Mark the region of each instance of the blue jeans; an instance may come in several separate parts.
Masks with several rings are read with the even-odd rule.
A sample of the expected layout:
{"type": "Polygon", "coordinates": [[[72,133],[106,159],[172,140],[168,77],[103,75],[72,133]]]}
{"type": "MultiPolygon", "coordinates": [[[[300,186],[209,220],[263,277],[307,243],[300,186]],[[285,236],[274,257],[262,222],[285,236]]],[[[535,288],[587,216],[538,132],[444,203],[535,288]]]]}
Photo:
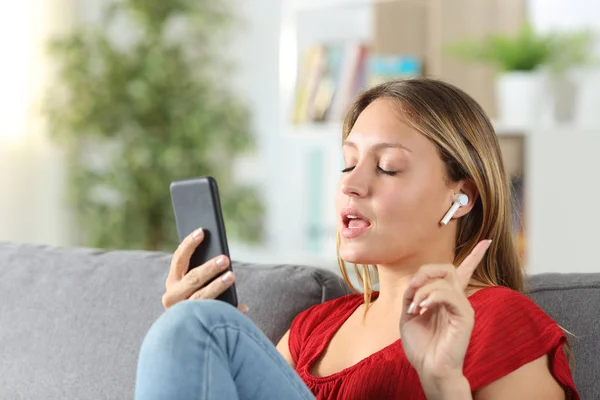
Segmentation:
{"type": "Polygon", "coordinates": [[[196,300],[181,302],[168,310],[155,322],[148,332],[142,345],[138,362],[135,396],[135,400],[181,399],[214,399],[224,400],[245,399],[264,400],[275,399],[280,400],[309,399],[314,400],[314,396],[294,370],[280,354],[269,340],[247,317],[230,305],[216,300],[196,300]]]}

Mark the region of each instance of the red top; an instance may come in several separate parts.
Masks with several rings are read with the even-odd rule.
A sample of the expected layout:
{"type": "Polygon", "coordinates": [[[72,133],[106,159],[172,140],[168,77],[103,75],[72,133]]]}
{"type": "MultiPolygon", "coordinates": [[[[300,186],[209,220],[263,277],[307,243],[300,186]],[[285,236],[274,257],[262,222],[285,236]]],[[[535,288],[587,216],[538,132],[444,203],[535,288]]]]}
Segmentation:
{"type": "MultiPolygon", "coordinates": [[[[475,312],[475,323],[464,364],[464,374],[470,383],[472,393],[545,354],[549,355],[552,374],[562,386],[572,390],[574,399],[579,400],[563,348],[566,337],[558,325],[527,296],[504,287],[487,287],[476,292],[468,298],[475,312]]],[[[309,369],[321,355],[335,333],[347,319],[363,302],[363,294],[353,294],[313,306],[299,314],[293,321],[290,329],[289,348],[296,365],[297,372],[317,399],[426,399],[417,374],[405,356],[400,339],[352,366],[326,377],[317,377],[310,374],[309,369]]]]}

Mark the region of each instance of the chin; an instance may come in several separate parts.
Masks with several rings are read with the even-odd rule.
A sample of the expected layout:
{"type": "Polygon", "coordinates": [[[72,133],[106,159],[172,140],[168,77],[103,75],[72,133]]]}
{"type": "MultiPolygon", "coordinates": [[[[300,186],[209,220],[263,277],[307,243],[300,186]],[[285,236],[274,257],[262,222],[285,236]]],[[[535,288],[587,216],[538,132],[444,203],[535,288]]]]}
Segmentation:
{"type": "Polygon", "coordinates": [[[369,247],[359,243],[345,242],[347,243],[342,242],[340,245],[339,252],[340,257],[344,262],[356,264],[379,264],[381,260],[377,257],[377,253],[373,251],[372,246],[369,250],[369,247]]]}

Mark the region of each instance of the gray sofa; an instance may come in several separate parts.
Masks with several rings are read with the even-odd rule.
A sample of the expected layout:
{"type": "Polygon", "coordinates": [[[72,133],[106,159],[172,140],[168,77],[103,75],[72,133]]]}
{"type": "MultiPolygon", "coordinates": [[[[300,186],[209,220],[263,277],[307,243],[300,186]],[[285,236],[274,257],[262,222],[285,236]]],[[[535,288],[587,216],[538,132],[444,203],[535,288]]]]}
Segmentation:
{"type": "MultiPolygon", "coordinates": [[[[132,399],[138,349],[146,331],[163,310],[160,301],[170,258],[170,254],[132,251],[116,252],[77,248],[69,249],[0,243],[0,399],[132,399]]],[[[281,337],[296,314],[311,305],[348,293],[345,283],[334,273],[316,268],[290,265],[262,266],[234,263],[238,279],[239,298],[250,307],[249,317],[275,342],[281,337]]],[[[571,341],[577,364],[574,375],[583,399],[600,399],[600,274],[534,275],[529,282],[530,296],[564,327],[578,336],[571,341]]]]}

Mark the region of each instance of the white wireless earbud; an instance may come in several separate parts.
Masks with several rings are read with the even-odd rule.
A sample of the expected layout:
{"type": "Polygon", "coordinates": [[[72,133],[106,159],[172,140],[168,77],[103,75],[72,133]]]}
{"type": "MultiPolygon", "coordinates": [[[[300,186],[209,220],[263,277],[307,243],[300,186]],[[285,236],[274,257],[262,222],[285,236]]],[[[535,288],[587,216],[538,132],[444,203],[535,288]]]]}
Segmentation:
{"type": "Polygon", "coordinates": [[[467,195],[465,194],[458,194],[454,196],[454,201],[451,207],[447,213],[446,213],[441,221],[442,225],[447,225],[447,224],[459,208],[460,207],[465,206],[467,205],[469,200],[467,195]]]}

